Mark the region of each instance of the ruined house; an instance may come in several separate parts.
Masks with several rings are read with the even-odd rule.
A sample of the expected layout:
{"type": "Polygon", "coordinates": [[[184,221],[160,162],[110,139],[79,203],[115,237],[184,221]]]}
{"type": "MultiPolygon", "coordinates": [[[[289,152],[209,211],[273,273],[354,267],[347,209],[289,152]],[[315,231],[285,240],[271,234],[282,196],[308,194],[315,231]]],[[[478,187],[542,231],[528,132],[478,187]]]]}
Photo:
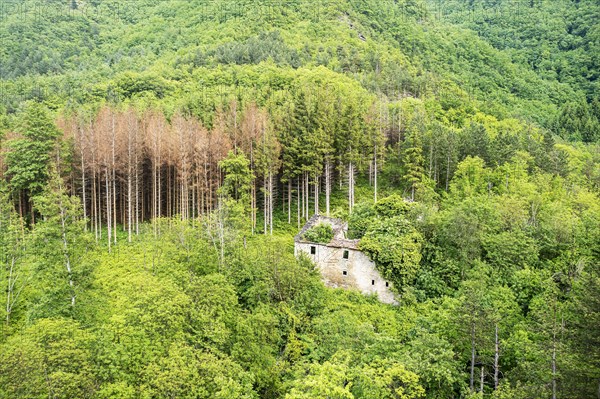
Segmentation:
{"type": "Polygon", "coordinates": [[[347,223],[339,219],[331,218],[318,215],[314,215],[295,237],[295,255],[298,256],[302,252],[306,253],[311,260],[316,264],[320,271],[324,282],[327,286],[335,288],[354,289],[366,294],[377,294],[380,302],[392,304],[396,303],[391,287],[391,283],[382,277],[369,257],[358,249],[358,241],[346,238],[348,227],[347,223]],[[328,224],[333,228],[333,239],[328,243],[316,243],[305,240],[304,236],[307,231],[321,223],[328,224]]]}

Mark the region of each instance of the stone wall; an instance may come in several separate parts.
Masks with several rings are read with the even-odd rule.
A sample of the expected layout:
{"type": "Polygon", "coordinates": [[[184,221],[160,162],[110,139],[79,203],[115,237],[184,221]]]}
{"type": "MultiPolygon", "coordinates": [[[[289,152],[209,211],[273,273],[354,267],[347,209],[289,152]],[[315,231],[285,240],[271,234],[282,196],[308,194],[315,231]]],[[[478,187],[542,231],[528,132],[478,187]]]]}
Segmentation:
{"type": "Polygon", "coordinates": [[[355,289],[365,294],[377,294],[380,301],[384,303],[388,303],[392,304],[396,303],[394,296],[390,289],[392,285],[384,279],[376,269],[374,263],[364,254],[360,251],[355,249],[303,242],[295,242],[295,252],[298,257],[300,251],[305,252],[309,257],[319,268],[324,282],[327,286],[335,288],[355,289]],[[315,254],[311,254],[311,248],[314,248],[315,254]],[[347,259],[343,256],[347,252],[347,259]]]}

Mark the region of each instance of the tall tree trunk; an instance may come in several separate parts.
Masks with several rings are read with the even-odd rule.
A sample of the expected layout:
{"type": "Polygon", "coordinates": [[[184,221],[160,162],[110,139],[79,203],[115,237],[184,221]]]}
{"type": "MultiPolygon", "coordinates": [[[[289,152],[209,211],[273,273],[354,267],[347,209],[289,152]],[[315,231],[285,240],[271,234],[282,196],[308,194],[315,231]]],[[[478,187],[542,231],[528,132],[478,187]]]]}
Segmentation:
{"type": "Polygon", "coordinates": [[[112,196],[113,206],[112,204],[113,222],[113,237],[114,243],[116,246],[117,240],[117,221],[116,192],[116,178],[114,166],[113,165],[112,176],[112,190],[113,188],[112,196]]]}
{"type": "Polygon", "coordinates": [[[12,301],[11,298],[13,291],[14,286],[13,273],[15,263],[15,259],[13,255],[11,258],[8,276],[7,282],[7,286],[6,293],[7,291],[6,308],[6,325],[9,325],[10,322],[11,306],[12,301]]]}
{"type": "Polygon", "coordinates": [[[327,160],[325,166],[325,180],[326,202],[326,216],[330,217],[330,206],[331,184],[331,179],[330,162],[331,161],[327,160]]]}
{"type": "Polygon", "coordinates": [[[428,177],[431,179],[433,175],[433,162],[434,154],[433,139],[433,135],[431,135],[430,149],[429,154],[429,166],[428,177]]]}
{"type": "Polygon", "coordinates": [[[133,212],[133,196],[132,171],[130,166],[129,168],[127,182],[127,224],[128,242],[132,242],[132,234],[133,212]]]}
{"type": "Polygon", "coordinates": [[[306,218],[306,207],[305,202],[306,204],[306,199],[305,186],[306,188],[305,181],[305,174],[303,171],[302,176],[301,184],[302,186],[302,204],[301,202],[302,210],[302,215],[301,213],[302,218],[306,218]]]}
{"type": "Polygon", "coordinates": [[[554,330],[553,334],[552,353],[552,365],[551,363],[552,371],[552,399],[556,399],[557,389],[557,383],[556,376],[557,372],[556,363],[556,334],[554,330]]]}
{"type": "Polygon", "coordinates": [[[373,177],[374,183],[374,202],[377,203],[378,187],[378,164],[377,159],[378,161],[377,154],[377,146],[375,146],[374,153],[374,173],[373,177]]]}
{"type": "Polygon", "coordinates": [[[105,174],[105,179],[106,201],[106,216],[107,222],[108,244],[108,251],[111,252],[112,230],[112,224],[111,226],[112,221],[111,204],[112,204],[111,197],[111,188],[109,182],[109,172],[106,167],[105,174]]]}
{"type": "Polygon", "coordinates": [[[98,227],[98,220],[97,199],[96,178],[95,167],[92,172],[92,216],[92,220],[96,242],[99,240],[98,227]]]}
{"type": "Polygon", "coordinates": [[[157,216],[158,218],[162,217],[162,165],[159,159],[158,167],[157,184],[157,203],[158,207],[157,212],[157,216]]]}
{"type": "Polygon", "coordinates": [[[288,194],[287,192],[288,199],[287,203],[288,213],[288,224],[291,224],[291,206],[292,192],[291,194],[292,189],[292,185],[291,178],[289,178],[288,183],[288,194]]]}
{"type": "Polygon", "coordinates": [[[310,219],[310,189],[309,174],[310,173],[306,172],[305,177],[305,194],[306,200],[305,198],[305,203],[306,211],[305,209],[306,220],[310,219]]]}
{"type": "Polygon", "coordinates": [[[446,174],[446,181],[445,188],[447,192],[449,189],[450,171],[450,150],[448,149],[447,161],[446,174]]]}
{"type": "Polygon", "coordinates": [[[485,369],[483,365],[482,365],[480,369],[480,392],[483,392],[484,388],[484,381],[485,369]]]}
{"type": "Polygon", "coordinates": [[[219,201],[218,207],[221,208],[218,213],[219,217],[219,226],[218,230],[219,230],[220,252],[220,265],[219,272],[223,272],[224,262],[224,249],[225,235],[225,231],[224,218],[222,208],[222,201],[220,198],[219,201]]]}
{"type": "Polygon", "coordinates": [[[270,235],[273,235],[273,216],[274,200],[273,179],[273,175],[272,171],[269,171],[269,217],[270,235]]]}
{"type": "Polygon", "coordinates": [[[81,160],[82,182],[82,201],[85,224],[84,226],[86,233],[88,229],[87,207],[86,188],[86,180],[85,167],[84,163],[83,154],[81,154],[81,160]]]}
{"type": "Polygon", "coordinates": [[[268,181],[266,176],[264,176],[263,179],[263,234],[265,235],[267,234],[268,216],[268,181]]]}
{"type": "Polygon", "coordinates": [[[111,167],[112,191],[112,202],[113,224],[113,236],[114,242],[116,245],[117,235],[117,223],[116,200],[116,177],[115,154],[115,139],[116,135],[115,128],[115,115],[112,111],[112,133],[111,140],[112,138],[111,147],[111,167]]]}
{"type": "Polygon", "coordinates": [[[15,304],[21,292],[24,285],[22,284],[20,289],[15,293],[15,286],[17,281],[19,277],[16,271],[16,264],[17,258],[13,253],[10,258],[10,266],[8,267],[7,286],[6,293],[7,291],[6,310],[6,325],[10,325],[10,318],[15,304]]]}
{"type": "Polygon", "coordinates": [[[66,233],[66,217],[64,205],[62,195],[62,187],[58,186],[61,194],[59,197],[59,204],[61,223],[61,229],[62,247],[63,255],[65,262],[65,267],[67,272],[68,278],[68,283],[70,288],[71,298],[71,307],[75,307],[76,297],[74,287],[73,275],[71,265],[71,261],[69,253],[68,243],[66,233]]]}
{"type": "Polygon", "coordinates": [[[352,162],[350,162],[348,168],[348,178],[349,182],[348,187],[349,211],[351,214],[354,204],[354,166],[352,162]]]}
{"type": "MultiPolygon", "coordinates": [[[[136,151],[135,156],[135,165],[134,169],[135,177],[135,228],[136,236],[139,235],[139,228],[140,206],[140,200],[139,195],[140,191],[139,180],[139,173],[138,166],[139,168],[138,157],[138,151],[136,151]]],[[[137,142],[137,132],[136,134],[136,144],[137,142]]]]}
{"type": "Polygon", "coordinates": [[[319,215],[319,196],[320,180],[318,176],[315,177],[314,192],[314,210],[315,214],[319,215]]]}
{"type": "Polygon", "coordinates": [[[256,179],[253,179],[251,187],[251,234],[254,235],[256,227],[257,211],[257,206],[256,179]]]}
{"type": "Polygon", "coordinates": [[[98,182],[97,189],[98,197],[97,201],[98,211],[98,224],[99,240],[102,240],[103,233],[102,228],[102,184],[103,186],[101,171],[100,169],[98,172],[98,182]]]}
{"type": "Polygon", "coordinates": [[[495,327],[495,345],[494,366],[494,387],[495,391],[498,387],[499,377],[499,357],[500,355],[499,344],[498,329],[498,325],[496,322],[495,327]]]}
{"type": "Polygon", "coordinates": [[[128,242],[132,242],[132,233],[133,211],[133,192],[132,194],[133,187],[132,176],[133,172],[132,157],[133,146],[131,140],[131,134],[132,133],[128,132],[128,161],[127,184],[127,222],[128,242]]]}
{"type": "Polygon", "coordinates": [[[474,385],[475,357],[475,326],[474,322],[471,326],[471,350],[470,371],[470,390],[473,394],[474,390],[474,385]]]}

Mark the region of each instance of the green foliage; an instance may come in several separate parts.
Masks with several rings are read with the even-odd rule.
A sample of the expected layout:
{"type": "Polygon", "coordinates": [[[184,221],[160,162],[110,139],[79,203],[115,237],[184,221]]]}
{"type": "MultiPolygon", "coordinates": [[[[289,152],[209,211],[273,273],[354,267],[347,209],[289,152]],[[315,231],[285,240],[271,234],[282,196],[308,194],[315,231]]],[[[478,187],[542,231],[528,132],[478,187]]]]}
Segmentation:
{"type": "MultiPolygon", "coordinates": [[[[422,155],[422,142],[421,133],[416,129],[411,129],[407,134],[404,144],[403,157],[402,157],[404,164],[405,171],[404,178],[408,183],[411,191],[411,197],[414,201],[416,188],[418,184],[422,181],[424,171],[423,166],[424,159],[422,155]]],[[[422,125],[424,121],[418,121],[417,123],[422,125]]]]}
{"type": "Polygon", "coordinates": [[[65,319],[40,319],[24,331],[23,335],[15,336],[0,346],[0,353],[5,360],[0,364],[0,380],[1,384],[0,397],[4,398],[27,397],[43,397],[55,395],[59,397],[69,397],[92,398],[96,381],[94,374],[93,349],[94,335],[84,329],[76,321],[65,319]]]}
{"type": "Polygon", "coordinates": [[[425,394],[423,387],[419,385],[419,378],[417,374],[409,371],[401,364],[383,361],[377,361],[363,367],[360,371],[352,388],[355,397],[362,398],[375,398],[386,399],[390,398],[407,399],[412,399],[423,398],[425,394]]]}
{"type": "MultiPolygon", "coordinates": [[[[596,18],[599,6],[593,2],[578,2],[576,7],[570,3],[535,1],[524,1],[516,3],[508,0],[500,0],[493,3],[469,2],[452,0],[444,3],[443,11],[438,14],[445,20],[473,30],[493,46],[508,54],[517,63],[528,64],[537,75],[548,82],[564,82],[590,96],[597,90],[597,83],[594,78],[598,65],[598,59],[590,55],[598,52],[598,30],[587,28],[587,22],[596,18]]],[[[427,0],[435,11],[440,6],[436,0],[427,0]]]]}
{"type": "Polygon", "coordinates": [[[395,194],[381,199],[373,206],[373,208],[379,218],[389,218],[399,216],[406,216],[411,208],[411,203],[407,201],[397,194],[395,194]]]}
{"type": "Polygon", "coordinates": [[[353,208],[352,212],[349,217],[348,224],[348,234],[349,238],[354,239],[359,239],[363,237],[367,231],[373,220],[376,214],[374,208],[371,204],[363,203],[359,203],[353,208]]]}
{"type": "Polygon", "coordinates": [[[411,284],[418,272],[421,259],[422,236],[412,225],[409,221],[401,217],[394,217],[375,221],[371,226],[360,242],[360,247],[381,269],[384,275],[392,280],[398,288],[411,284]]]}
{"type": "Polygon", "coordinates": [[[90,261],[86,255],[95,248],[91,238],[85,231],[85,221],[82,217],[81,204],[79,198],[67,195],[62,178],[52,169],[50,180],[43,193],[33,198],[35,208],[43,219],[36,224],[31,236],[32,242],[37,249],[37,255],[41,257],[36,261],[37,277],[48,284],[44,290],[45,295],[30,317],[65,316],[75,311],[76,298],[84,288],[91,268],[90,261]]]}
{"type": "MultiPolygon", "coordinates": [[[[69,9],[32,15],[23,11],[48,11],[28,0],[2,11],[0,63],[0,283],[2,287],[0,353],[0,398],[439,398],[464,397],[523,398],[552,396],[580,398],[596,396],[600,375],[599,326],[600,189],[597,4],[592,1],[445,1],[431,0],[314,2],[303,0],[278,4],[210,2],[136,2],[135,6],[108,1],[70,2],[69,9]],[[141,225],[132,242],[120,241],[108,254],[94,242],[105,238],[104,218],[110,195],[101,184],[109,158],[106,143],[61,137],[81,130],[59,131],[53,119],[83,109],[95,109],[108,102],[138,110],[157,109],[203,121],[211,147],[203,154],[201,142],[189,143],[192,156],[209,158],[213,165],[191,172],[191,201],[215,203],[214,209],[200,208],[189,220],[162,218],[141,225]],[[326,170],[330,171],[333,212],[346,216],[349,191],[356,191],[357,203],[349,214],[349,232],[398,291],[396,307],[357,292],[325,288],[309,258],[293,256],[292,231],[280,206],[312,208],[312,192],[323,188],[326,170]],[[255,206],[268,196],[274,199],[274,237],[250,235],[255,206]],[[85,176],[95,195],[79,202],[83,184],[77,149],[79,145],[89,146],[83,161],[102,173],[85,176]],[[91,234],[83,218],[82,207],[103,219],[91,234]],[[240,112],[255,107],[257,118],[244,120],[240,112]],[[274,189],[257,186],[272,177],[274,189]],[[477,392],[483,372],[483,392],[477,392]],[[378,169],[375,198],[375,161],[378,169]]],[[[180,202],[180,168],[167,134],[163,164],[157,170],[174,185],[157,184],[163,202],[180,202]]],[[[123,143],[117,143],[114,205],[119,225],[126,207],[123,143]]],[[[135,178],[142,205],[133,212],[143,220],[152,209],[152,187],[135,178]]],[[[331,241],[331,227],[320,224],[304,238],[316,242],[331,241]]],[[[139,152],[139,175],[147,173],[149,159],[139,152]]]]}
{"type": "Polygon", "coordinates": [[[252,375],[246,372],[237,364],[226,358],[222,359],[210,353],[203,352],[187,345],[174,343],[170,348],[167,355],[156,364],[150,364],[144,372],[145,385],[143,389],[148,397],[156,397],[175,396],[179,398],[219,398],[252,399],[258,397],[252,389],[252,375]]]}
{"type": "Polygon", "coordinates": [[[15,191],[26,190],[31,195],[39,194],[44,187],[48,177],[48,168],[52,151],[55,145],[55,140],[59,136],[59,132],[47,111],[40,103],[27,103],[19,115],[18,120],[17,130],[21,137],[13,139],[7,142],[6,164],[7,168],[6,174],[9,178],[11,188],[15,191]]]}
{"type": "Polygon", "coordinates": [[[225,159],[219,163],[219,167],[223,170],[225,177],[219,192],[226,198],[234,200],[241,203],[245,203],[249,202],[249,196],[250,184],[253,178],[252,172],[250,169],[250,162],[243,152],[236,154],[232,151],[230,151],[226,159],[225,159]]]}
{"type": "Polygon", "coordinates": [[[321,243],[327,244],[332,240],[334,235],[333,230],[330,224],[326,223],[319,223],[306,231],[303,236],[303,239],[310,242],[321,243]]]}
{"type": "Polygon", "coordinates": [[[557,134],[565,139],[575,141],[582,141],[588,143],[598,142],[600,139],[600,121],[598,111],[600,99],[596,98],[589,104],[586,100],[576,103],[569,103],[564,105],[557,117],[554,129],[557,134]]]}
{"type": "Polygon", "coordinates": [[[350,351],[340,351],[323,364],[315,363],[303,367],[304,376],[295,382],[289,394],[285,395],[286,399],[323,397],[336,398],[372,398],[385,399],[389,398],[416,399],[424,397],[425,391],[419,384],[419,376],[409,371],[401,364],[390,361],[375,361],[363,364],[353,364],[350,351]]]}

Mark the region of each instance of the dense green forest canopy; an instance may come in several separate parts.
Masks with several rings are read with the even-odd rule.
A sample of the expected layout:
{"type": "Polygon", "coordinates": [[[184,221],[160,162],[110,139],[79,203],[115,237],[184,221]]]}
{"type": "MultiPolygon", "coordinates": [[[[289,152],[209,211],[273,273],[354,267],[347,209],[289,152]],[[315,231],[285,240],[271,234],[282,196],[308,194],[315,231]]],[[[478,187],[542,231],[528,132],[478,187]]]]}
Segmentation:
{"type": "MultiPolygon", "coordinates": [[[[600,384],[600,148],[599,31],[600,5],[594,0],[382,0],[205,1],[21,0],[0,3],[0,280],[1,287],[0,399],[29,398],[544,398],[597,398],[600,384]],[[383,305],[374,296],[325,287],[314,264],[305,256],[294,257],[293,236],[316,213],[348,220],[349,234],[394,288],[398,305],[383,305]]],[[[323,225],[305,233],[311,241],[330,242],[332,232],[323,225]]]]}

